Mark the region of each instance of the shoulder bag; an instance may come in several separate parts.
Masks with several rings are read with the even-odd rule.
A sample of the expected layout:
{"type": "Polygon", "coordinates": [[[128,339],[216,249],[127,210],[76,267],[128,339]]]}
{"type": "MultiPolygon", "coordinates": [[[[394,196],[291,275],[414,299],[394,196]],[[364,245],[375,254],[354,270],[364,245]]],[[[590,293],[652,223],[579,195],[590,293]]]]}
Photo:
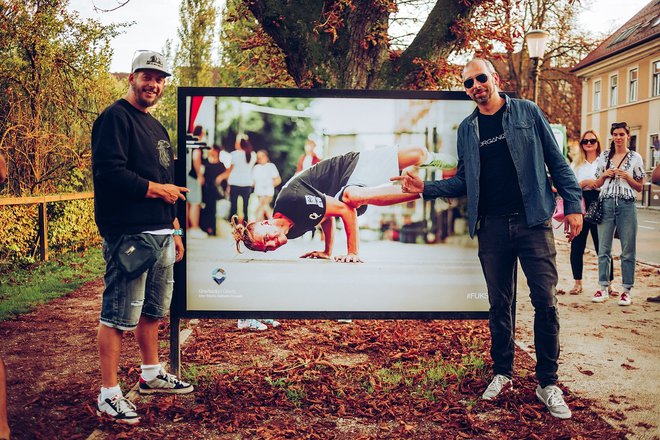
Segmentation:
{"type": "Polygon", "coordinates": [[[153,266],[158,259],[160,248],[158,243],[152,234],[141,233],[121,236],[114,249],[112,255],[116,260],[119,268],[129,281],[138,277],[153,266]]]}

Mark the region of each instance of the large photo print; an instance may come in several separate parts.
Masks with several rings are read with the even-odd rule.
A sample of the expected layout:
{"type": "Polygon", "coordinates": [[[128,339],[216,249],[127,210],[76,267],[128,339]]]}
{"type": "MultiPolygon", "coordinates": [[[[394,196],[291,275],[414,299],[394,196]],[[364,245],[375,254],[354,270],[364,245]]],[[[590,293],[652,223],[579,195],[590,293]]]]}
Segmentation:
{"type": "Polygon", "coordinates": [[[398,183],[389,180],[405,170],[417,172],[423,180],[450,178],[456,171],[456,136],[458,125],[475,107],[465,94],[457,92],[407,92],[194,88],[180,88],[179,94],[177,182],[189,188],[185,212],[180,212],[186,248],[184,270],[178,269],[175,287],[181,316],[308,318],[487,318],[488,299],[474,241],[466,235],[464,200],[425,200],[414,194],[403,193],[398,183]]]}

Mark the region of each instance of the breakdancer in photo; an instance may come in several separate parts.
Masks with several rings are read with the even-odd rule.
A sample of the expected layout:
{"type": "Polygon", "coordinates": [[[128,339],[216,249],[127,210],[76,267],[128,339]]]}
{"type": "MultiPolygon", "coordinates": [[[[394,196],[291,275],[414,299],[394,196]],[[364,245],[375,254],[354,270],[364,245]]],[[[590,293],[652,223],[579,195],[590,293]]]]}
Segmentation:
{"type": "Polygon", "coordinates": [[[402,169],[412,166],[446,168],[454,168],[457,160],[452,156],[440,153],[432,153],[421,147],[400,148],[396,147],[385,147],[363,152],[352,152],[324,160],[290,179],[281,190],[275,202],[272,219],[244,224],[235,217],[231,219],[238,252],[242,241],[249,250],[266,252],[274,250],[285,244],[288,240],[300,237],[320,224],[325,237],[325,247],[323,251],[310,251],[300,258],[330,259],[332,252],[334,237],[334,217],[341,217],[347,240],[347,255],[335,256],[334,261],[352,263],[362,262],[358,254],[358,235],[357,216],[363,214],[369,205],[386,206],[419,199],[419,194],[402,193],[401,187],[389,182],[391,176],[399,174],[402,169]]]}

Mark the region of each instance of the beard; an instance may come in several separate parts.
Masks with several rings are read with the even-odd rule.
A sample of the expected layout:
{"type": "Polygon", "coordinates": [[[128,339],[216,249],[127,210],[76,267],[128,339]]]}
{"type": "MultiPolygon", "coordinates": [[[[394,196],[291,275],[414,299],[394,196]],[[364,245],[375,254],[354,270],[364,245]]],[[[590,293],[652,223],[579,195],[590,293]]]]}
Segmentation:
{"type": "Polygon", "coordinates": [[[159,101],[163,94],[162,89],[161,92],[156,94],[152,99],[144,98],[145,93],[144,88],[140,89],[134,84],[131,84],[131,87],[136,100],[139,105],[145,108],[153,107],[159,101]]]}
{"type": "Polygon", "coordinates": [[[476,93],[472,95],[471,96],[472,100],[479,104],[483,104],[487,103],[492,95],[493,91],[489,89],[485,89],[484,91],[485,93],[480,94],[479,98],[478,96],[477,98],[476,93]]]}

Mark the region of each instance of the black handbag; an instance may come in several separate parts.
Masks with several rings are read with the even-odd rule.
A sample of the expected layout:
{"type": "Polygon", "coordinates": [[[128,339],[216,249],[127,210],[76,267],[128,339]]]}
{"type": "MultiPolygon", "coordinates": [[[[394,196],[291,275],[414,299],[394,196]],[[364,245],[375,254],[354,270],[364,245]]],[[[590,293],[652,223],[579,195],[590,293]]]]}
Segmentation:
{"type": "Polygon", "coordinates": [[[603,218],[603,214],[602,201],[599,199],[592,201],[587,210],[583,219],[587,222],[595,224],[600,224],[603,218]]]}
{"type": "Polygon", "coordinates": [[[153,266],[158,259],[160,248],[159,244],[152,234],[141,233],[139,234],[123,235],[116,245],[112,254],[116,259],[119,268],[129,280],[135,279],[153,266]]]}

